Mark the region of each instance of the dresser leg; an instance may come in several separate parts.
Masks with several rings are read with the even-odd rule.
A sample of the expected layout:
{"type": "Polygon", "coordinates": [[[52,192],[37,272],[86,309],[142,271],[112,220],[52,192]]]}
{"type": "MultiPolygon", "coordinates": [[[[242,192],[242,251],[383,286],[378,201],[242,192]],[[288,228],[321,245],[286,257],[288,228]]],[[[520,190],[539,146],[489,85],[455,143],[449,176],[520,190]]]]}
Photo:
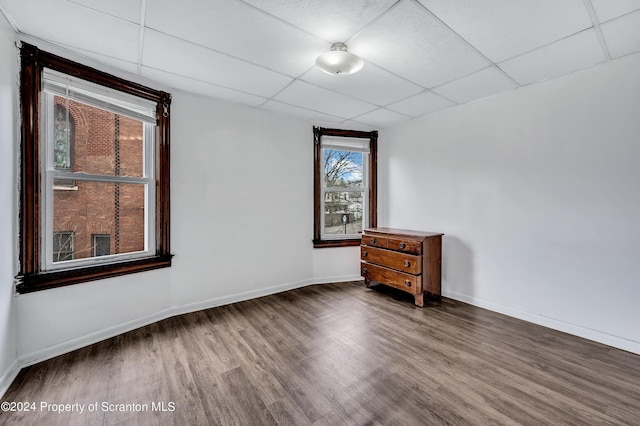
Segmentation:
{"type": "Polygon", "coordinates": [[[424,307],[424,293],[420,293],[415,295],[415,305],[420,307],[424,307]]]}
{"type": "Polygon", "coordinates": [[[366,278],[364,279],[365,285],[368,289],[369,288],[371,281],[371,280],[366,278]]]}

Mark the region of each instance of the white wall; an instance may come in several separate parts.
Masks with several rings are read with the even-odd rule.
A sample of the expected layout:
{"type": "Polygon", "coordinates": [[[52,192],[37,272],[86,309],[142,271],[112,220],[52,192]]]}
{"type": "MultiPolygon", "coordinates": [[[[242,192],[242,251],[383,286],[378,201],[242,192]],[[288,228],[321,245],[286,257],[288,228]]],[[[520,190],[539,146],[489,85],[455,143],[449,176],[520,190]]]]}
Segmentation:
{"type": "Polygon", "coordinates": [[[342,247],[340,248],[327,248],[317,249],[313,251],[313,275],[315,283],[326,283],[348,281],[359,280],[363,278],[360,275],[360,247],[342,247]]]}
{"type": "Polygon", "coordinates": [[[15,313],[12,302],[14,270],[17,264],[16,245],[17,238],[15,213],[17,196],[16,190],[17,174],[17,151],[15,141],[17,137],[16,121],[18,104],[17,97],[17,64],[18,59],[14,42],[14,33],[4,16],[0,13],[0,73],[0,201],[0,277],[0,396],[17,372],[15,326],[15,313]]]}
{"type": "Polygon", "coordinates": [[[381,223],[395,227],[444,232],[443,289],[445,295],[632,351],[640,354],[640,243],[640,53],[560,78],[445,111],[381,132],[379,160],[381,223]]]}
{"type": "Polygon", "coordinates": [[[192,95],[176,93],[172,105],[172,249],[176,254],[171,272],[172,305],[179,306],[240,294],[253,295],[277,287],[294,287],[310,284],[312,277],[312,195],[313,159],[312,126],[306,122],[192,95]]]}

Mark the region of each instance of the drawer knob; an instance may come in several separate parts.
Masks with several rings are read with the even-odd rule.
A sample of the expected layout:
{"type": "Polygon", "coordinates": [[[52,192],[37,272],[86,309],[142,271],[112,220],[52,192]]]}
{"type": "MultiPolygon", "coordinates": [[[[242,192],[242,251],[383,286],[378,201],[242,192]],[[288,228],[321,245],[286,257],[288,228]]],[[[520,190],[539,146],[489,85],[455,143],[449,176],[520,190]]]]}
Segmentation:
{"type": "Polygon", "coordinates": [[[405,284],[407,287],[411,287],[411,283],[408,279],[407,281],[406,279],[405,284]]]}
{"type": "Polygon", "coordinates": [[[372,244],[375,244],[376,243],[376,239],[375,238],[371,238],[370,240],[372,244]]]}
{"type": "Polygon", "coordinates": [[[365,267],[362,268],[362,273],[365,274],[369,273],[368,272],[368,269],[365,267]]]}
{"type": "Polygon", "coordinates": [[[404,249],[406,248],[406,244],[404,243],[400,243],[399,246],[400,249],[404,249]]]}
{"type": "Polygon", "coordinates": [[[362,253],[362,257],[367,257],[368,255],[367,251],[363,251],[362,253]]]}
{"type": "Polygon", "coordinates": [[[410,267],[410,262],[409,260],[405,260],[404,262],[404,266],[406,267],[410,267]]]}

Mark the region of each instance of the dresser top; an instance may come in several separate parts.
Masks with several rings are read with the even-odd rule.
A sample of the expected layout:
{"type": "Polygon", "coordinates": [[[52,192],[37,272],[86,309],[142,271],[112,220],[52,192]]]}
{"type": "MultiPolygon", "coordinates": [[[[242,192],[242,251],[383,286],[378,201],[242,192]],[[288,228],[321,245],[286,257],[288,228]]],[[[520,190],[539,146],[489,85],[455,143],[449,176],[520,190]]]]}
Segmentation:
{"type": "Polygon", "coordinates": [[[442,233],[426,232],[410,230],[379,227],[381,228],[373,228],[365,229],[363,233],[371,235],[373,234],[380,235],[399,235],[411,237],[423,237],[421,238],[440,236],[445,235],[442,233]]]}

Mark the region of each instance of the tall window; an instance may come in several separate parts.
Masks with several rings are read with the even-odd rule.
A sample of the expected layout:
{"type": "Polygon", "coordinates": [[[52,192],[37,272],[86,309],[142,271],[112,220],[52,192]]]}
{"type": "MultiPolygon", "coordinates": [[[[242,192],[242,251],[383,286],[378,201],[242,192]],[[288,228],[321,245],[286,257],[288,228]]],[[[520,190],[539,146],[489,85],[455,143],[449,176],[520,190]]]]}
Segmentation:
{"type": "Polygon", "coordinates": [[[22,140],[21,145],[20,272],[18,278],[18,292],[26,292],[163,267],[170,266],[169,237],[169,117],[170,95],[126,81],[48,53],[24,43],[21,49],[21,92],[22,140]]]}
{"type": "Polygon", "coordinates": [[[314,127],[315,160],[314,175],[314,247],[323,247],[359,245],[363,229],[376,226],[376,160],[377,132],[349,131],[314,127]]]}

